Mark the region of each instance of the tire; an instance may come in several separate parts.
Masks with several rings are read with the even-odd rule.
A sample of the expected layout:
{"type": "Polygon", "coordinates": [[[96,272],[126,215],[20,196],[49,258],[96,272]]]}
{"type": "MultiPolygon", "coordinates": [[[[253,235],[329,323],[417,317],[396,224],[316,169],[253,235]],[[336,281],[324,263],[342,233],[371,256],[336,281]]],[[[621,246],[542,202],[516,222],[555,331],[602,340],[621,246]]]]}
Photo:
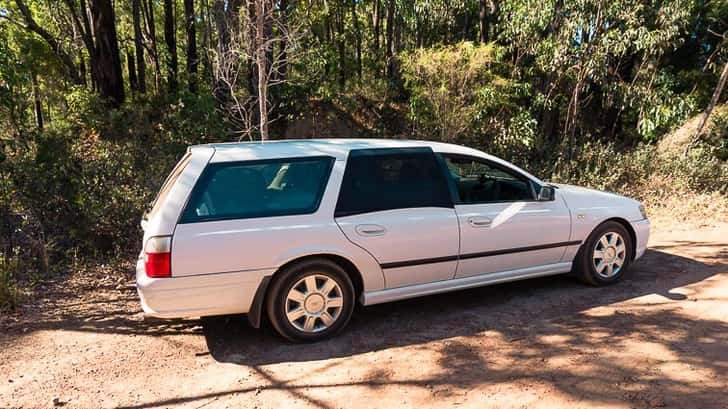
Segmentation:
{"type": "Polygon", "coordinates": [[[589,285],[602,286],[616,283],[623,278],[634,257],[632,239],[629,233],[623,225],[614,221],[607,221],[595,228],[581,247],[575,261],[575,271],[577,278],[589,285]],[[602,258],[598,258],[600,249],[602,258]]]}
{"type": "Polygon", "coordinates": [[[290,266],[280,272],[271,285],[266,304],[267,313],[272,325],[281,336],[293,342],[314,342],[333,336],[344,328],[350,319],[354,308],[355,293],[351,280],[342,267],[331,261],[323,259],[310,259],[290,266]]]}

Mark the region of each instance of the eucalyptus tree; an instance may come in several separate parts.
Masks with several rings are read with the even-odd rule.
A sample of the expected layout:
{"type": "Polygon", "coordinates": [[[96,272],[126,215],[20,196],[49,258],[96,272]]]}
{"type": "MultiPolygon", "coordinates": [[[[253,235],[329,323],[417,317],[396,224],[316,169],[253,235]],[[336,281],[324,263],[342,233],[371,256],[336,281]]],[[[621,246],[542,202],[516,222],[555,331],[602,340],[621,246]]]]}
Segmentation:
{"type": "Polygon", "coordinates": [[[638,111],[637,123],[647,115],[641,105],[654,83],[660,57],[679,46],[692,3],[686,0],[655,1],[649,2],[633,0],[553,0],[549,1],[509,0],[501,4],[502,20],[499,41],[507,45],[514,68],[514,75],[531,78],[536,86],[535,98],[541,110],[542,125],[546,118],[551,126],[548,132],[552,137],[561,134],[568,147],[567,152],[570,158],[578,136],[598,135],[619,133],[614,127],[621,123],[626,108],[638,111]],[[582,109],[600,109],[603,121],[591,125],[581,121],[582,109]]]}
{"type": "Polygon", "coordinates": [[[176,93],[178,86],[178,58],[176,46],[176,34],[175,11],[175,0],[164,0],[164,37],[167,50],[167,85],[170,93],[176,93]]]}

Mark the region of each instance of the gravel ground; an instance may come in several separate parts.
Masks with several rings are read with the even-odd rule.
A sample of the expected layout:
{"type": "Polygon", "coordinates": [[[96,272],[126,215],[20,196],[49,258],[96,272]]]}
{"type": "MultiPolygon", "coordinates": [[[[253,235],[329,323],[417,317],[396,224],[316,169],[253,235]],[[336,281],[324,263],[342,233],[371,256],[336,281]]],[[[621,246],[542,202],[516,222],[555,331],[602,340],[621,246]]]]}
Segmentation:
{"type": "Polygon", "coordinates": [[[0,407],[149,408],[153,407],[338,408],[448,407],[633,407],[640,408],[673,407],[728,408],[728,223],[692,230],[665,228],[653,233],[649,252],[633,266],[627,279],[607,288],[588,288],[567,277],[555,276],[357,309],[347,330],[334,339],[311,345],[292,345],[277,337],[269,327],[252,330],[241,316],[196,320],[163,321],[142,318],[129,265],[123,275],[106,267],[74,273],[45,284],[33,304],[24,306],[19,314],[0,317],[0,407]]]}

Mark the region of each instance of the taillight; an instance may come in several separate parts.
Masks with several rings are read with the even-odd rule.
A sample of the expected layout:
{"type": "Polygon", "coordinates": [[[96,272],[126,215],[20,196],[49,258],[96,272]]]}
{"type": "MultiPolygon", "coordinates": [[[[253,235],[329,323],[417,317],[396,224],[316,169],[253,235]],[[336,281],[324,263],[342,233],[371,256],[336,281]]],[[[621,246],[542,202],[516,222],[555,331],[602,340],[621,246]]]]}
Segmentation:
{"type": "Polygon", "coordinates": [[[144,252],[145,270],[148,277],[154,278],[171,277],[171,236],[164,236],[162,237],[152,237],[148,239],[145,245],[144,252]]]}

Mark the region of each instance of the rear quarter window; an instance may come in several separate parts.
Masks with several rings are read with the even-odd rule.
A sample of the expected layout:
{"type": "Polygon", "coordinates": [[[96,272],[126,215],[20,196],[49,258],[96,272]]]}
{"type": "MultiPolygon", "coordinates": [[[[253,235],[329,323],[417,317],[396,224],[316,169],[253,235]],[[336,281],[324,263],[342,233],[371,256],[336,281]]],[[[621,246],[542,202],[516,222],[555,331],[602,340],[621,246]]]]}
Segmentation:
{"type": "Polygon", "coordinates": [[[149,215],[152,215],[156,213],[162,205],[170,191],[190,161],[192,156],[188,151],[176,165],[163,184],[152,205],[149,215]]]}
{"type": "Polygon", "coordinates": [[[186,223],[303,214],[310,214],[317,210],[327,183],[334,159],[329,157],[317,157],[313,158],[294,158],[258,161],[234,162],[210,164],[204,172],[195,187],[181,219],[181,223],[186,223]]]}

